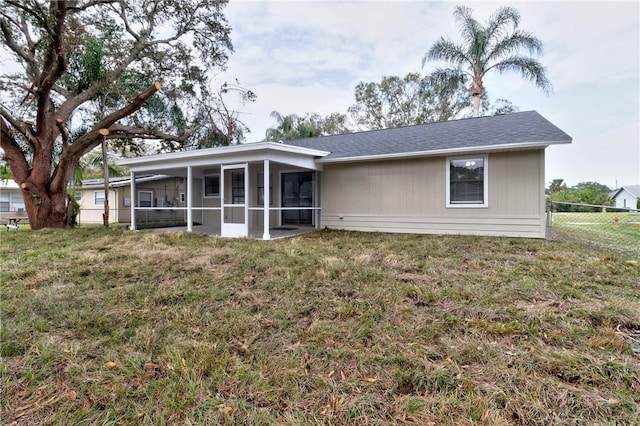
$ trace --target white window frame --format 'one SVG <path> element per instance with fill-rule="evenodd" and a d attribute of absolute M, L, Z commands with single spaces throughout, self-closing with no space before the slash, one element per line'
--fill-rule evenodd
<path fill-rule="evenodd" d="M 205 175 L 202 181 L 203 185 L 202 187 L 203 197 L 206 198 L 220 198 L 220 186 L 221 182 L 219 173 L 212 173 L 214 174 L 209 174 Z M 215 193 L 207 196 L 206 189 L 206 178 L 209 177 L 214 177 L 217 176 L 218 178 L 218 191 L 216 195 Z"/>
<path fill-rule="evenodd" d="M 105 191 L 103 190 L 99 190 L 101 191 L 94 191 L 94 199 L 93 197 L 94 202 L 94 206 L 104 206 L 105 201 L 105 197 L 104 195 Z M 98 198 L 102 200 L 102 204 L 98 204 Z"/>
<path fill-rule="evenodd" d="M 2 205 L 6 206 L 6 208 L 2 208 L 0 207 L 0 212 L 4 213 L 5 212 L 10 212 L 11 210 L 11 201 L 12 201 L 11 197 L 11 193 L 8 191 L 0 191 L 0 206 L 3 206 Z"/>
<path fill-rule="evenodd" d="M 146 193 L 150 194 L 150 206 L 144 206 L 145 208 L 154 207 L 154 192 L 151 190 L 138 190 L 137 193 L 137 202 L 138 206 L 136 207 L 142 207 L 140 204 L 141 198 L 141 194 Z"/>
<path fill-rule="evenodd" d="M 445 190 L 446 194 L 446 208 L 489 208 L 489 198 L 488 171 L 489 167 L 488 156 L 487 154 L 482 154 L 480 155 L 470 155 L 446 157 L 446 165 L 445 170 L 446 182 L 446 186 Z M 483 159 L 483 203 L 451 203 L 451 191 L 450 172 L 451 162 L 455 160 L 470 160 Z"/>

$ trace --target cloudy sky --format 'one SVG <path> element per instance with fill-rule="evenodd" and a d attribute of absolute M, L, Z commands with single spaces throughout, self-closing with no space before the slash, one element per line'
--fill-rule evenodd
<path fill-rule="evenodd" d="M 510 2 L 354 1 L 268 1 L 232 0 L 225 11 L 231 27 L 235 51 L 221 80 L 238 78 L 243 85 L 257 93 L 257 102 L 242 107 L 242 119 L 253 131 L 247 135 L 247 142 L 263 141 L 266 128 L 275 125 L 269 114 L 273 110 L 286 114 L 345 112 L 354 102 L 354 88 L 359 81 L 380 81 L 383 76 L 403 76 L 409 72 L 429 72 L 439 64 L 420 65 L 423 55 L 440 36 L 459 38 L 452 12 L 457 4 L 471 6 L 476 18 L 483 22 L 501 6 L 512 5 L 521 13 L 521 28 L 532 32 L 543 41 L 546 50 L 541 58 L 555 91 L 549 97 L 515 74 L 492 74 L 484 82 L 492 98 L 507 98 L 522 111 L 536 110 L 574 138 L 571 146 L 552 146 L 547 151 L 547 181 L 562 177 L 570 186 L 585 181 L 596 181 L 613 187 L 640 183 L 640 3 L 636 1 L 620 2 Z"/>

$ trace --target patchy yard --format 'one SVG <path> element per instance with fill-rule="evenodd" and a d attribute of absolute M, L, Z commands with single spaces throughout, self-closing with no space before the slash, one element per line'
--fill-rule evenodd
<path fill-rule="evenodd" d="M 68 231 L 2 232 L 0 265 L 1 291 L 2 417 L 4 424 L 328 424 L 492 424 L 640 424 L 640 350 L 637 332 L 640 328 L 640 265 L 632 258 L 555 242 L 510 239 L 372 234 L 325 231 L 291 239 L 275 241 L 231 240 L 194 235 L 93 228 Z"/>
<path fill-rule="evenodd" d="M 553 212 L 552 217 L 552 228 L 551 233 L 552 239 L 583 245 L 603 250 L 614 252 L 640 260 L 640 212 L 607 212 L 603 213 L 589 212 Z"/>

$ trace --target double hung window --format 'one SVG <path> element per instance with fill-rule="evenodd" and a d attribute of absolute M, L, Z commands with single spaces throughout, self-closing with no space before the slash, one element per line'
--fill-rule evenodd
<path fill-rule="evenodd" d="M 94 205 L 97 206 L 104 206 L 104 201 L 105 199 L 104 194 L 104 190 L 100 190 L 102 191 L 94 191 Z"/>
<path fill-rule="evenodd" d="M 488 185 L 487 160 L 486 156 L 472 156 L 461 158 L 447 158 L 447 207 L 488 207 Z"/>

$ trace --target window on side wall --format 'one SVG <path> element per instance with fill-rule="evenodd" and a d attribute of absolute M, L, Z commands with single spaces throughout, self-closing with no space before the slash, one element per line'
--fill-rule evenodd
<path fill-rule="evenodd" d="M 220 177 L 218 173 L 214 175 L 206 175 L 204 178 L 204 197 L 220 197 Z"/>
<path fill-rule="evenodd" d="M 104 206 L 104 199 L 105 201 L 104 195 L 104 191 L 102 190 L 100 191 L 94 191 L 94 205 L 97 206 Z"/>
<path fill-rule="evenodd" d="M 0 192 L 0 212 L 9 212 L 10 210 L 10 193 L 6 191 L 2 192 Z"/>
<path fill-rule="evenodd" d="M 142 191 L 138 191 L 138 207 L 153 207 L 153 193 L 152 191 L 148 191 L 140 190 Z"/>
<path fill-rule="evenodd" d="M 446 173 L 447 197 L 446 202 L 448 207 L 454 208 L 475 207 L 488 207 L 488 181 L 487 156 L 471 156 L 463 157 L 447 158 L 447 169 Z"/>

